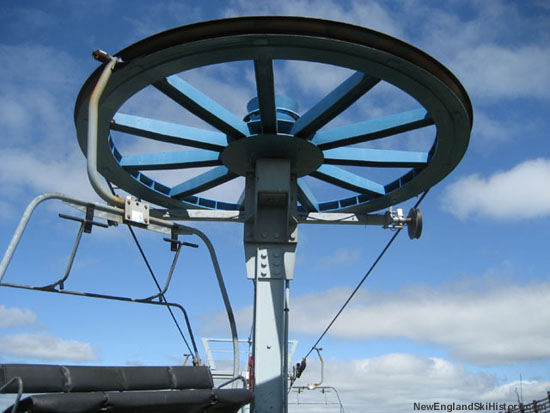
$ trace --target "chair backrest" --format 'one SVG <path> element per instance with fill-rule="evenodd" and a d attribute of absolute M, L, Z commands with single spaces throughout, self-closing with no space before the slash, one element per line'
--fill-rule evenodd
<path fill-rule="evenodd" d="M 166 367 L 154 366 L 116 367 L 94 366 L 74 366 L 23 364 L 2 364 L 0 368 L 0 387 L 6 383 L 14 377 L 22 378 L 25 393 L 72 392 L 115 391 L 152 390 L 213 389 L 213 382 L 209 367 L 203 366 L 170 366 Z M 18 393 L 18 383 L 12 383 L 4 389 L 2 393 Z"/>

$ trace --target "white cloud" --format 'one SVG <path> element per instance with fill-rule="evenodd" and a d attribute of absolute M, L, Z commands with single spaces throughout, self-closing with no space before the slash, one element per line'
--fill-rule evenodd
<path fill-rule="evenodd" d="M 351 70 L 335 66 L 324 64 L 299 61 L 286 61 L 285 64 L 276 66 L 276 80 L 279 84 L 277 90 L 296 99 L 300 97 L 307 97 L 315 99 L 313 103 L 322 98 L 355 72 Z M 299 113 L 304 113 L 308 108 L 301 105 L 299 109 Z M 306 102 L 311 105 L 313 102 Z"/>
<path fill-rule="evenodd" d="M 51 191 L 63 192 L 78 196 L 90 196 L 93 192 L 87 183 L 85 159 L 78 148 L 72 120 L 72 110 L 75 90 L 78 86 L 76 80 L 75 60 L 62 51 L 37 44 L 22 44 L 18 45 L 0 45 L 0 54 L 10 57 L 0 69 L 0 75 L 4 81 L 0 84 L 0 127 L 3 132 L 2 136 L 3 146 L 0 155 L 0 178 L 4 184 L 4 204 L 13 205 L 24 195 L 30 198 L 40 192 Z"/>
<path fill-rule="evenodd" d="M 86 161 L 82 155 L 73 154 L 67 157 L 59 156 L 49 156 L 44 153 L 40 157 L 40 154 L 17 149 L 9 150 L 0 151 L 0 178 L 5 184 L 5 190 L 14 195 L 30 194 L 29 198 L 36 194 L 50 191 L 66 193 L 72 196 L 88 198 L 97 198 L 88 182 L 85 165 Z"/>
<path fill-rule="evenodd" d="M 532 44 L 514 48 L 493 44 L 482 44 L 459 52 L 452 64 L 452 66 L 469 91 L 479 99 L 516 98 L 534 97 L 539 98 L 550 98 L 550 71 L 547 63 L 550 59 L 550 48 L 546 46 L 540 46 Z"/>
<path fill-rule="evenodd" d="M 550 348 L 546 345 L 550 340 L 547 324 L 550 317 L 550 283 L 541 283 L 525 286 L 512 285 L 481 288 L 464 288 L 460 290 L 409 289 L 398 292 L 375 294 L 363 291 L 358 293 L 330 330 L 328 335 L 345 340 L 408 339 L 421 343 L 433 343 L 449 350 L 454 359 L 478 365 L 499 365 L 518 362 L 550 359 Z M 308 334 L 317 335 L 322 332 L 351 293 L 350 289 L 340 288 L 324 292 L 293 297 L 291 301 L 291 334 Z M 223 313 L 204 317 L 210 333 L 221 330 L 228 324 Z M 252 312 L 250 307 L 235 310 L 235 315 L 241 331 L 246 331 L 250 325 Z"/>
<path fill-rule="evenodd" d="M 462 219 L 472 216 L 488 217 L 495 219 L 520 219 L 545 217 L 550 215 L 550 159 L 540 158 L 523 162 L 509 170 L 497 172 L 486 178 L 476 174 L 462 178 L 448 186 L 445 190 L 442 202 L 443 208 Z"/>
<path fill-rule="evenodd" d="M 498 148 L 500 144 L 511 141 L 512 137 L 524 135 L 526 127 L 525 122 L 518 122 L 517 119 L 500 118 L 496 119 L 487 113 L 480 110 L 475 111 L 475 118 L 471 135 L 470 145 L 482 144 L 484 150 L 489 151 Z"/>
<path fill-rule="evenodd" d="M 547 62 L 550 57 L 550 49 L 548 45 L 548 17 L 542 13 L 538 14 L 527 11 L 513 2 L 485 2 L 473 1 L 447 2 L 445 7 L 435 7 L 430 2 L 410 0 L 392 9 L 394 19 L 401 23 L 402 35 L 397 37 L 419 47 L 446 65 L 464 85 L 476 103 L 485 102 L 494 102 L 500 99 L 534 97 L 548 99 L 550 95 L 550 77 Z"/>
<path fill-rule="evenodd" d="M 35 323 L 37 318 L 35 313 L 29 309 L 11 308 L 7 308 L 0 304 L 0 328 L 18 327 L 19 326 L 31 325 Z"/>
<path fill-rule="evenodd" d="M 0 87 L 1 102 L 0 125 L 3 130 L 3 141 L 5 145 L 27 145 L 34 143 L 30 149 L 41 148 L 49 140 L 53 140 L 56 145 L 55 149 L 59 152 L 63 147 L 68 147 L 65 138 L 69 136 L 74 139 L 74 127 L 72 121 L 72 106 L 74 102 L 74 90 L 78 85 L 75 78 L 75 61 L 63 51 L 36 44 L 5 45 L 0 43 L 0 54 L 9 57 L 0 69 L 1 80 Z"/>
<path fill-rule="evenodd" d="M 486 403 L 494 402 L 501 403 L 512 403 L 517 399 L 514 390 L 520 384 L 516 382 L 502 384 L 493 376 L 481 373 L 470 373 L 461 366 L 439 358 L 414 356 L 409 354 L 388 354 L 383 356 L 346 362 L 335 360 L 325 362 L 325 385 L 335 387 L 338 391 L 346 412 L 362 412 L 366 411 L 385 412 L 413 412 L 413 403 L 463 403 L 468 404 L 473 402 Z M 550 383 L 531 381 L 522 382 L 524 400 L 543 399 Z M 324 395 L 317 391 L 305 390 L 298 396 L 294 390 L 289 397 L 290 402 L 295 402 L 298 397 L 301 401 L 320 402 L 335 402 L 336 398 L 332 392 Z M 304 374 L 295 384 L 301 386 L 318 381 L 319 377 L 319 363 L 312 357 Z M 312 412 L 317 410 L 307 410 L 308 405 L 299 410 Z"/>
<path fill-rule="evenodd" d="M 544 332 L 550 313 L 545 303 L 550 304 L 550 284 L 540 284 L 523 287 L 512 285 L 487 289 L 482 291 L 469 290 L 459 291 L 432 290 L 428 289 L 410 290 L 383 295 L 359 294 L 334 325 L 329 334 L 346 339 L 389 339 L 406 338 L 421 342 L 431 342 L 449 349 L 453 358 L 480 365 L 492 365 L 550 358 L 550 351 L 544 343 L 550 341 L 550 333 Z M 292 330 L 301 333 L 318 334 L 329 322 L 342 300 L 343 290 L 337 290 L 294 298 L 292 312 Z M 312 313 L 316 314 L 315 319 L 310 318 Z"/>
<path fill-rule="evenodd" d="M 90 344 L 73 340 L 66 340 L 47 333 L 26 333 L 6 334 L 0 336 L 0 356 L 8 356 L 12 358 L 35 359 L 51 361 L 49 360 L 91 361 L 98 360 L 98 356 Z M 37 323 L 37 315 L 29 309 L 14 308 L 7 308 L 0 305 L 0 329 L 19 327 L 28 327 L 35 328 Z"/>
<path fill-rule="evenodd" d="M 40 334 L 23 333 L 19 334 L 13 334 L 0 337 L 0 352 L 14 357 L 31 358 L 43 360 L 68 360 L 78 362 L 98 360 L 98 356 L 90 344 L 73 340 L 67 340 L 48 334 Z"/>

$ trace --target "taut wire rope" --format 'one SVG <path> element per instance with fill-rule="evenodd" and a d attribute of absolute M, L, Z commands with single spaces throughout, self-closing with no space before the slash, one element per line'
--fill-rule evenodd
<path fill-rule="evenodd" d="M 157 278 L 154 273 L 137 237 L 132 227 L 128 224 L 127 226 L 137 247 L 152 278 L 158 289 L 161 294 L 162 290 Z M 166 306 L 166 307 L 170 314 L 173 321 L 189 352 L 196 358 L 196 354 L 194 352 L 191 348 L 170 306 Z M 114 196 L 116 195 L 113 187 L 111 182 L 107 181 L 110 189 Z M 163 302 L 168 303 L 163 293 L 159 296 Z"/>
<path fill-rule="evenodd" d="M 401 231 L 402 228 L 399 228 L 393 235 L 388 242 L 369 269 L 365 274 L 356 287 L 341 307 L 315 343 L 311 348 L 306 355 L 302 360 L 305 360 L 313 351 L 324 337 L 335 322 L 350 302 L 366 280 L 372 272 L 378 263 L 387 251 Z M 413 208 L 417 209 L 420 204 L 423 200 L 427 194 L 429 190 L 426 190 L 420 197 Z"/>

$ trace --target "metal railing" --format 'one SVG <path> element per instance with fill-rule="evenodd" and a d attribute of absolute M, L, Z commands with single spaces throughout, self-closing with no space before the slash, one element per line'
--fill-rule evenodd
<path fill-rule="evenodd" d="M 539 400 L 535 400 L 528 404 L 519 403 L 519 405 L 515 405 L 518 407 L 510 407 L 505 411 L 500 413 L 550 413 L 550 391 L 547 391 L 547 397 L 543 399 Z"/>
<path fill-rule="evenodd" d="M 114 296 L 102 294 L 65 290 L 64 285 L 69 275 L 77 248 L 85 225 L 105 225 L 93 221 L 94 215 L 112 222 L 134 224 L 131 220 L 126 219 L 125 209 L 98 203 L 93 203 L 75 198 L 59 193 L 47 193 L 38 196 L 29 203 L 17 227 L 0 264 L 0 286 L 65 294 L 130 302 L 135 302 L 155 305 L 172 306 L 180 309 L 184 315 L 195 352 L 197 352 L 186 311 L 182 306 L 176 303 L 170 303 L 152 300 L 159 295 L 154 295 L 145 299 Z M 82 224 L 70 257 L 66 272 L 61 279 L 43 286 L 36 286 L 4 282 L 3 278 L 32 215 L 36 208 L 43 202 L 52 199 L 56 199 L 62 201 L 72 207 L 86 212 L 86 219 L 78 219 Z M 170 236 L 169 241 L 173 241 L 177 234 L 190 234 L 198 236 L 207 247 L 214 269 L 230 325 L 232 336 L 234 363 L 233 361 L 233 377 L 239 377 L 239 357 L 238 338 L 235 320 L 215 250 L 209 238 L 202 232 L 194 228 L 176 224 L 172 222 L 150 216 L 146 226 L 140 223 L 140 227 L 165 234 Z M 169 280 L 163 291 L 165 292 L 168 287 Z"/>

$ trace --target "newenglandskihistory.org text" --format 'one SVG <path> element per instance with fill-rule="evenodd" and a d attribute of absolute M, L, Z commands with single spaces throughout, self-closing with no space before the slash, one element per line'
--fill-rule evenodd
<path fill-rule="evenodd" d="M 430 403 L 424 403 L 414 402 L 413 405 L 414 411 L 441 411 L 450 413 L 457 411 L 463 412 L 476 411 L 481 411 L 492 412 L 496 411 L 503 412 L 519 409 L 519 405 L 495 402 L 488 402 L 454 403 L 442 403 L 438 402 Z"/>

